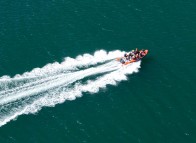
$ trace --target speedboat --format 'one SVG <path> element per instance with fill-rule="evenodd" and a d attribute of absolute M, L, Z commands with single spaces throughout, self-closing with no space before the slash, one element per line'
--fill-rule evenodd
<path fill-rule="evenodd" d="M 126 53 L 124 57 L 120 57 L 115 59 L 124 65 L 127 65 L 131 63 L 136 62 L 140 60 L 148 54 L 148 50 L 143 50 L 137 51 L 137 53 L 134 53 L 135 51 L 132 50 L 133 52 Z M 138 57 L 137 55 L 138 54 Z"/>

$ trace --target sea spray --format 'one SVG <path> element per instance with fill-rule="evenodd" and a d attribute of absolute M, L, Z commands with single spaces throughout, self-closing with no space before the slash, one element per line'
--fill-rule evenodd
<path fill-rule="evenodd" d="M 41 68 L 35 68 L 30 72 L 25 72 L 24 74 L 20 75 L 19 74 L 15 75 L 12 79 L 11 77 L 6 75 L 1 77 L 0 78 L 0 82 L 4 82 L 16 80 L 21 80 L 35 78 L 39 78 L 43 76 L 54 75 L 52 74 L 56 75 L 58 73 L 70 71 L 78 69 L 76 68 L 85 66 L 94 65 L 98 63 L 101 63 L 110 60 L 114 59 L 117 57 L 121 56 L 125 53 L 124 51 L 122 52 L 118 50 L 109 52 L 107 54 L 107 52 L 103 50 L 98 50 L 100 51 L 96 51 L 93 55 L 87 54 L 80 55 L 75 58 L 66 57 L 62 63 L 54 62 L 56 63 L 50 63 L 45 66 Z"/>
<path fill-rule="evenodd" d="M 122 56 L 124 52 L 116 51 L 111 52 L 107 53 L 108 52 L 102 51 L 97 51 L 94 55 L 86 54 L 82 56 L 78 56 L 76 59 L 66 58 L 65 57 L 65 61 L 60 64 L 49 64 L 42 68 L 37 68 L 31 72 L 25 73 L 22 75 L 18 75 L 12 78 L 7 76 L 0 79 L 0 84 L 3 84 L 15 82 L 13 87 L 7 87 L 2 90 L 4 86 L 1 86 L 0 97 L 0 126 L 1 126 L 23 114 L 35 113 L 42 109 L 42 107 L 48 106 L 49 107 L 65 102 L 67 100 L 74 100 L 78 97 L 82 96 L 83 92 L 98 93 L 100 88 L 106 88 L 106 85 L 116 85 L 118 81 L 127 80 L 126 74 L 130 74 L 134 72 L 137 72 L 140 67 L 140 62 L 133 63 L 127 66 L 123 66 L 118 62 L 110 59 L 114 59 L 119 56 Z M 96 77 L 92 80 L 86 80 L 86 82 L 80 82 L 81 80 L 85 80 L 86 77 L 92 76 Z M 70 60 L 77 63 L 70 65 Z M 20 84 L 23 80 L 25 80 L 24 84 Z M 18 86 L 17 87 L 17 82 L 21 82 Z M 32 80 L 31 78 L 35 78 L 37 80 Z M 73 72 L 69 72 L 70 69 Z M 92 67 L 88 66 L 92 65 Z M 54 66 L 54 68 L 51 67 Z"/>

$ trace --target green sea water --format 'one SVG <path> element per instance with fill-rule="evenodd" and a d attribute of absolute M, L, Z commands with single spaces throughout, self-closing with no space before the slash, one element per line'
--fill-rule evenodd
<path fill-rule="evenodd" d="M 81 0 L 62 0 L 36 1 L 23 0 L 19 1 L 0 1 L 0 77 L 7 75 L 13 77 L 17 74 L 22 74 L 37 68 L 41 68 L 50 63 L 58 62 L 62 63 L 65 57 L 70 57 L 74 58 L 85 53 L 93 54 L 94 52 L 102 49 L 108 52 L 117 50 L 128 51 L 135 48 L 144 49 L 149 49 L 149 54 L 142 60 L 139 72 L 127 75 L 127 80 L 118 82 L 116 86 L 108 85 L 94 94 L 87 92 L 82 93 L 83 97 L 70 101 L 66 101 L 53 107 L 43 107 L 36 114 L 21 115 L 0 127 L 0 143 L 51 143 L 55 142 L 60 143 L 109 143 L 192 143 L 196 142 L 196 104 L 195 90 L 196 78 L 195 74 L 196 34 L 196 1 L 192 0 L 175 0 L 171 1 L 167 0 L 156 1 L 152 0 L 145 1 L 139 0 Z M 5 106 L 10 105 L 0 105 L 0 115 L 5 117 L 8 111 L 4 111 Z M 21 106 L 17 101 L 14 105 L 16 108 Z M 4 98 L 0 98 L 0 103 L 3 99 Z M 95 74 L 93 78 L 97 78 Z"/>

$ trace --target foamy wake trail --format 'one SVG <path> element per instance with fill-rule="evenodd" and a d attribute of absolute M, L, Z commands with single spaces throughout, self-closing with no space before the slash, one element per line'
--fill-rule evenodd
<path fill-rule="evenodd" d="M 116 85 L 120 81 L 127 79 L 126 75 L 135 72 L 137 72 L 140 67 L 140 62 L 134 63 L 127 66 L 123 66 L 118 62 L 112 59 L 123 55 L 125 52 L 117 51 L 113 51 L 108 53 L 102 50 L 99 50 L 94 55 L 86 54 L 82 55 L 84 56 L 79 56 L 74 59 L 70 58 L 65 58 L 65 62 L 59 63 L 49 64 L 42 68 L 37 68 L 29 72 L 25 73 L 21 75 L 17 75 L 12 78 L 8 76 L 4 76 L 0 78 L 0 126 L 1 126 L 23 114 L 27 114 L 34 113 L 38 112 L 42 107 L 47 106 L 54 106 L 57 104 L 65 102 L 65 100 L 74 100 L 78 97 L 81 97 L 84 92 L 94 93 L 98 92 L 100 88 L 106 88 L 106 85 Z"/>

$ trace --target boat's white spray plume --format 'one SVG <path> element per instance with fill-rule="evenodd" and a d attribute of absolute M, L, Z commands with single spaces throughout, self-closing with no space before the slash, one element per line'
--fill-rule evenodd
<path fill-rule="evenodd" d="M 140 67 L 140 62 L 134 63 L 127 66 L 123 66 L 119 63 L 112 59 L 121 56 L 125 53 L 120 51 L 107 52 L 100 50 L 93 55 L 85 54 L 74 59 L 70 58 L 65 58 L 65 62 L 59 63 L 49 64 L 42 68 L 37 68 L 33 70 L 22 75 L 17 75 L 12 78 L 8 76 L 4 76 L 0 78 L 0 126 L 1 126 L 23 114 L 35 113 L 45 106 L 54 106 L 57 104 L 62 103 L 66 100 L 73 100 L 77 97 L 81 97 L 83 92 L 87 92 L 94 93 L 98 92 L 100 88 L 105 88 L 107 84 L 116 85 L 119 81 L 127 79 L 126 74 L 130 74 L 134 72 L 137 72 Z M 91 78 L 91 80 L 87 80 L 86 77 Z"/>

